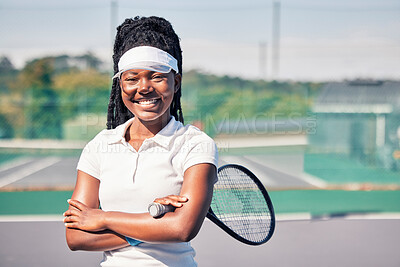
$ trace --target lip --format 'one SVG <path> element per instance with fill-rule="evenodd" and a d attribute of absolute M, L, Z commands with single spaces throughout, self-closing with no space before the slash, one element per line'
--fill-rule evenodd
<path fill-rule="evenodd" d="M 161 99 L 159 98 L 140 98 L 142 99 L 138 99 L 133 101 L 135 104 L 144 105 L 150 105 L 155 104 Z"/>

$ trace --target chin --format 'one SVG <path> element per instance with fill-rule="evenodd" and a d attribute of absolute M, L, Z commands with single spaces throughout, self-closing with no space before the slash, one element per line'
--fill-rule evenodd
<path fill-rule="evenodd" d="M 135 114 L 135 118 L 136 117 L 140 120 L 147 123 L 152 123 L 156 124 L 162 122 L 166 123 L 165 122 L 169 121 L 169 120 L 171 116 L 169 113 L 169 112 L 161 115 L 157 114 Z"/>

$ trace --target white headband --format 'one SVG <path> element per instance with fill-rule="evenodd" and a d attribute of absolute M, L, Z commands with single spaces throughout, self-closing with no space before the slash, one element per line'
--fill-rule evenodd
<path fill-rule="evenodd" d="M 164 73 L 169 73 L 173 69 L 177 73 L 179 73 L 176 59 L 168 53 L 160 49 L 154 47 L 148 46 L 138 46 L 140 47 L 135 47 L 129 50 L 122 55 L 118 63 L 118 72 L 113 77 L 113 79 L 119 77 L 125 71 L 132 69 L 144 69 Z"/>

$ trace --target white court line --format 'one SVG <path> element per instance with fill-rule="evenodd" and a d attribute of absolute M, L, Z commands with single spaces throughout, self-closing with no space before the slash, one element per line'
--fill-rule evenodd
<path fill-rule="evenodd" d="M 302 173 L 298 178 L 316 187 L 321 188 L 326 188 L 328 185 L 328 183 L 327 183 L 321 179 L 317 177 L 311 175 L 307 173 Z"/>
<path fill-rule="evenodd" d="M 54 157 L 49 157 L 38 161 L 23 168 L 11 174 L 1 178 L 0 181 L 0 188 L 5 186 L 22 179 L 30 175 L 46 168 L 62 160 L 60 159 L 62 158 Z"/>
<path fill-rule="evenodd" d="M 12 162 L 7 162 L 1 165 L 0 168 L 0 172 L 13 168 L 23 165 L 32 161 L 33 161 L 33 158 L 28 158 L 24 157 L 22 158 L 18 158 L 14 160 L 10 161 Z"/>
<path fill-rule="evenodd" d="M 277 221 L 295 221 L 306 220 L 310 220 L 312 219 L 312 215 L 309 213 L 286 213 L 282 214 L 275 214 L 276 220 Z"/>
<path fill-rule="evenodd" d="M 306 135 L 289 135 L 291 136 L 279 135 L 281 136 L 259 137 L 237 138 L 215 138 L 214 140 L 217 145 L 219 149 L 241 148 L 260 147 L 265 147 L 288 146 L 306 146 L 308 143 Z"/>
<path fill-rule="evenodd" d="M 326 182 L 319 178 L 311 175 L 307 173 L 303 172 L 299 175 L 300 174 L 293 174 L 281 169 L 282 168 L 277 168 L 273 166 L 270 166 L 263 161 L 258 158 L 254 157 L 250 158 L 247 156 L 242 156 L 245 158 L 251 161 L 253 161 L 259 164 L 264 165 L 272 170 L 285 174 L 294 178 L 296 178 L 305 182 L 313 186 L 320 188 L 326 188 L 328 184 Z"/>
<path fill-rule="evenodd" d="M 275 215 L 276 222 L 280 222 L 303 221 L 317 221 L 340 220 L 400 220 L 400 212 L 384 212 L 382 213 L 376 213 L 354 214 L 348 214 L 343 216 L 337 217 L 332 217 L 328 215 L 324 217 L 314 217 L 309 213 L 279 213 Z M 205 221 L 212 223 L 207 217 Z"/>
<path fill-rule="evenodd" d="M 355 220 L 364 219 L 400 219 L 400 213 L 393 212 L 393 213 L 388 212 L 386 213 L 376 213 L 358 214 L 350 214 L 344 217 L 347 219 Z"/>
<path fill-rule="evenodd" d="M 352 214 L 350 213 L 343 216 L 331 216 L 328 214 L 325 216 L 313 216 L 309 213 L 288 213 L 276 214 L 276 221 L 289 221 L 312 220 L 333 220 L 337 219 L 350 220 L 373 220 L 384 219 L 386 220 L 391 219 L 400 220 L 400 213 L 396 212 L 384 212 L 380 213 L 374 213 Z"/>
<path fill-rule="evenodd" d="M 382 213 L 376 213 L 354 214 L 349 214 L 342 217 L 331 217 L 327 216 L 322 218 L 322 217 L 315 218 L 309 213 L 280 213 L 275 215 L 277 223 L 278 222 L 303 221 L 320 220 L 335 220 L 339 219 L 348 220 L 372 220 L 383 219 L 387 220 L 391 219 L 400 220 L 400 213 L 396 212 L 391 213 L 389 212 Z M 44 221 L 53 222 L 63 222 L 63 215 L 0 215 L 0 222 L 46 222 Z M 207 217 L 204 221 L 211 222 Z"/>
<path fill-rule="evenodd" d="M 63 220 L 63 216 L 61 215 L 4 215 L 0 216 L 0 222 L 46 222 L 44 221 L 53 222 L 51 221 L 58 222 L 62 222 Z"/>
<path fill-rule="evenodd" d="M 237 164 L 242 165 L 246 167 L 253 172 L 262 183 L 267 185 L 270 186 L 278 185 L 276 181 L 272 179 L 256 166 L 252 163 L 252 161 L 244 157 L 230 156 L 221 156 L 221 160 L 228 162 L 231 164 Z"/>

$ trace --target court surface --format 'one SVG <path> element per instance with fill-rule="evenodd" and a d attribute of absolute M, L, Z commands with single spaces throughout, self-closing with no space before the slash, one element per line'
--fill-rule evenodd
<path fill-rule="evenodd" d="M 326 214 L 322 216 L 313 216 L 309 214 L 297 214 L 295 210 L 282 210 L 278 203 L 289 202 L 289 208 L 296 206 L 290 199 L 278 199 L 299 193 L 294 191 L 272 197 L 277 203 L 278 219 L 275 234 L 268 243 L 255 247 L 245 245 L 233 239 L 208 220 L 206 220 L 199 234 L 192 242 L 197 252 L 196 260 L 200 266 L 360 266 L 400 266 L 400 254 L 398 253 L 400 236 L 400 220 L 399 213 L 389 214 L 390 210 L 382 210 L 387 213 L 367 214 L 379 210 L 369 205 L 366 211 L 351 207 L 350 211 L 362 212 L 353 217 L 348 214 Z M 56 214 L 44 215 L 6 215 L 0 216 L 0 266 L 98 266 L 103 255 L 99 252 L 70 252 L 66 244 L 64 234 L 65 230 L 62 222 L 61 211 Z M 76 179 L 75 167 L 79 156 L 62 157 L 55 155 L 44 157 L 21 157 L 0 165 L 0 191 L 27 190 L 72 190 Z M 297 151 L 286 154 L 261 155 L 251 154 L 220 155 L 220 165 L 227 163 L 239 163 L 249 168 L 256 174 L 269 190 L 322 188 L 326 185 L 324 181 L 303 173 L 303 151 Z M 329 200 L 336 209 L 340 200 Z M 310 195 L 321 194 L 317 190 L 306 193 Z M 393 199 L 396 203 L 399 198 L 396 191 Z M 308 203 L 316 203 L 322 201 L 310 199 Z M 287 217 L 282 211 L 291 213 Z M 388 198 L 385 206 L 392 200 Z M 349 202 L 341 205 L 351 206 Z M 65 199 L 61 199 L 64 206 Z M 398 213 L 398 208 L 394 208 Z"/>
<path fill-rule="evenodd" d="M 200 266 L 230 266 L 234 267 L 249 266 L 306 266 L 310 267 L 331 266 L 353 266 L 374 267 L 378 266 L 395 267 L 400 266 L 400 254 L 398 253 L 400 236 L 400 219 L 350 219 L 336 218 L 328 220 L 312 220 L 278 221 L 276 231 L 272 239 L 265 244 L 254 247 L 243 244 L 233 239 L 208 220 L 204 224 L 199 234 L 192 242 L 197 254 L 195 259 Z M 102 252 L 71 252 L 67 247 L 64 236 L 64 227 L 61 221 L 42 221 L 28 222 L 2 221 L 0 225 L 0 266 L 32 266 L 45 267 L 64 266 L 68 267 L 85 266 L 98 266 L 102 258 Z"/>
<path fill-rule="evenodd" d="M 49 156 L 45 157 L 23 157 L 7 162 L 0 166 L 0 190 L 16 190 L 29 188 L 35 190 L 44 188 L 53 189 L 67 188 L 72 189 L 75 183 L 76 175 L 76 167 L 78 160 L 78 156 L 70 157 Z M 267 188 L 299 188 L 322 187 L 326 184 L 323 181 L 315 177 L 305 174 L 302 169 L 303 161 L 302 154 L 293 154 L 287 155 L 221 155 L 219 161 L 219 165 L 230 163 L 235 163 L 243 165 L 252 170 Z"/>

